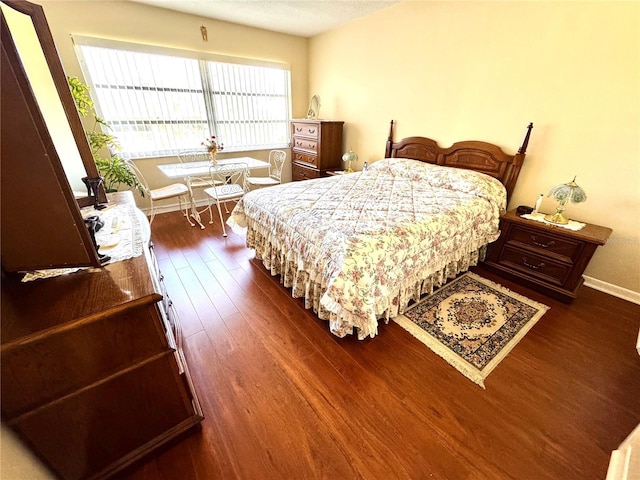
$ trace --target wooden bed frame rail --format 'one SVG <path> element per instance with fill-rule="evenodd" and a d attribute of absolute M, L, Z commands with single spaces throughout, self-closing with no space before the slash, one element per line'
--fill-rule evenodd
<path fill-rule="evenodd" d="M 393 133 L 394 121 L 391 120 L 389 135 L 386 143 L 385 158 L 410 158 L 437 165 L 475 170 L 496 178 L 504 184 L 506 189 L 508 198 L 511 196 L 526 155 L 526 151 L 534 123 L 529 124 L 522 144 L 516 155 L 509 155 L 496 145 L 480 141 L 463 141 L 454 143 L 451 147 L 442 148 L 432 139 L 418 136 L 405 138 L 397 142 L 393 142 Z"/>

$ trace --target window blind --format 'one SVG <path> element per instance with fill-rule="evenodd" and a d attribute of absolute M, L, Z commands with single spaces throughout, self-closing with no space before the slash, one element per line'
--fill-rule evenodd
<path fill-rule="evenodd" d="M 139 158 L 177 155 L 180 151 L 203 148 L 201 143 L 213 134 L 227 151 L 235 151 L 280 148 L 288 145 L 290 109 L 289 70 L 281 67 L 248 64 L 244 58 L 241 64 L 176 55 L 101 46 L 80 41 L 75 37 L 76 49 L 98 113 L 113 129 L 109 133 L 117 137 L 122 149 L 119 153 L 123 158 Z"/>

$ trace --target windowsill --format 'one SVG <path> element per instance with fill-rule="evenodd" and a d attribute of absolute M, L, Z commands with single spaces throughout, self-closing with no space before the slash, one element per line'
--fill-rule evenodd
<path fill-rule="evenodd" d="M 247 156 L 252 152 L 268 152 L 275 149 L 289 149 L 291 148 L 289 144 L 278 146 L 272 146 L 259 149 L 227 149 L 218 152 L 217 157 L 221 159 L 236 156 L 240 154 Z M 153 156 L 144 156 L 138 157 L 134 156 L 130 158 L 132 161 L 156 159 L 174 159 L 179 155 L 176 153 L 174 154 L 161 154 Z M 199 150 L 197 147 L 192 150 Z"/>

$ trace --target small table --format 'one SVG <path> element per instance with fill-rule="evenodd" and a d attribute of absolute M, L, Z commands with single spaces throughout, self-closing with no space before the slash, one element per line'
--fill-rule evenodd
<path fill-rule="evenodd" d="M 157 166 L 164 175 L 170 179 L 183 178 L 190 186 L 189 177 L 209 177 L 212 166 L 210 161 L 200 161 L 198 162 L 191 162 L 166 164 L 162 164 Z M 246 164 L 249 170 L 265 168 L 269 168 L 269 162 L 264 161 L 250 157 L 239 157 L 235 158 L 228 158 L 217 161 L 217 165 L 221 166 L 238 163 L 242 163 Z M 205 228 L 200 219 L 200 213 L 197 209 L 196 202 L 191 188 L 189 188 L 189 192 L 191 207 L 191 217 L 200 225 L 201 229 Z"/>
<path fill-rule="evenodd" d="M 544 223 L 520 217 L 513 209 L 501 217 L 500 222 L 501 236 L 495 243 L 489 245 L 484 265 L 522 283 L 541 287 L 545 292 L 566 302 L 572 302 L 583 282 L 582 275 L 598 246 L 604 245 L 612 232 L 610 228 L 587 223 L 582 229 L 575 231 L 548 223 Z"/>

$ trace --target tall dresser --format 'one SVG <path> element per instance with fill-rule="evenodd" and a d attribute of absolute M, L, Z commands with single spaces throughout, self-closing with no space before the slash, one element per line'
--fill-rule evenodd
<path fill-rule="evenodd" d="M 131 209 L 139 219 L 143 254 L 130 259 L 65 275 L 23 283 L 16 276 L 3 274 L 1 288 L 1 400 L 3 421 L 7 423 L 58 477 L 65 479 L 107 478 L 162 445 L 191 429 L 198 428 L 203 417 L 182 350 L 179 320 L 166 294 L 150 240 L 150 230 L 146 218 L 138 209 Z M 134 203 L 132 192 L 121 192 L 110 197 L 111 204 Z"/>
<path fill-rule="evenodd" d="M 341 169 L 342 163 L 341 157 L 343 153 L 342 141 L 343 121 L 312 120 L 306 119 L 296 119 L 291 121 L 292 135 L 292 177 L 293 181 L 317 178 L 327 175 L 326 171 Z"/>

